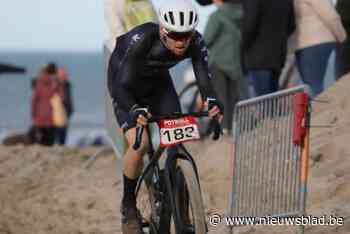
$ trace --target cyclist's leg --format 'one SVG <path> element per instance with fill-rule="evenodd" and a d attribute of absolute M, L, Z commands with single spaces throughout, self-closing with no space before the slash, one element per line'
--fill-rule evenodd
<path fill-rule="evenodd" d="M 121 202 L 122 226 L 122 234 L 142 234 L 141 226 L 141 222 L 136 205 L 135 191 L 142 166 L 142 156 L 146 153 L 147 139 L 147 135 L 145 130 L 139 150 L 135 151 L 132 147 L 134 143 L 136 133 L 135 126 L 129 113 L 121 109 L 118 105 L 114 105 L 115 116 L 120 127 L 122 128 L 128 143 L 128 147 L 123 158 L 123 197 Z M 118 103 L 118 100 L 130 98 L 125 93 L 119 92 L 118 88 L 120 85 L 117 79 L 117 69 L 119 60 L 117 56 L 112 56 L 108 70 L 108 90 L 114 102 Z"/>
<path fill-rule="evenodd" d="M 146 132 L 145 130 L 142 138 L 142 142 L 140 147 L 138 150 L 134 150 L 132 147 L 135 141 L 136 135 L 136 126 L 132 122 L 130 117 L 128 113 L 118 108 L 115 112 L 119 126 L 124 126 L 123 130 L 128 143 L 128 147 L 125 154 L 123 158 L 123 197 L 121 203 L 122 225 L 122 230 L 123 234 L 141 234 L 141 222 L 136 205 L 136 200 L 135 191 L 138 180 L 139 175 L 142 168 L 142 158 L 146 151 L 147 143 L 148 141 Z"/>
<path fill-rule="evenodd" d="M 143 162 L 142 158 L 145 154 L 147 150 L 148 141 L 146 131 L 143 132 L 142 141 L 140 148 L 138 150 L 134 150 L 132 147 L 135 141 L 136 135 L 136 128 L 130 128 L 125 134 L 128 143 L 128 147 L 124 156 L 123 161 L 123 174 L 125 178 L 124 182 L 126 182 L 124 191 L 123 203 L 125 199 L 131 198 L 135 201 L 134 193 L 136 186 L 137 180 L 142 170 Z"/>
<path fill-rule="evenodd" d="M 122 219 L 122 230 L 124 234 L 141 234 L 141 223 L 140 216 L 136 207 L 136 201 L 135 190 L 137 185 L 138 179 L 142 169 L 142 158 L 146 151 L 147 139 L 147 134 L 143 134 L 141 146 L 138 150 L 134 150 L 132 147 L 135 141 L 136 132 L 136 128 L 130 128 L 125 134 L 128 143 L 128 147 L 126 152 L 124 156 L 123 165 L 123 195 L 121 207 Z"/>

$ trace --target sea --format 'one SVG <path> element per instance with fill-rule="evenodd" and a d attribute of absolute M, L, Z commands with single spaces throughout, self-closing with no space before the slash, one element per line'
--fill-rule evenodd
<path fill-rule="evenodd" d="M 89 136 L 93 137 L 105 134 L 104 124 L 105 118 L 104 96 L 105 92 L 105 60 L 102 48 L 101 51 L 76 52 L 64 51 L 0 51 L 0 63 L 17 65 L 23 67 L 27 70 L 25 74 L 0 74 L 0 142 L 5 136 L 14 133 L 27 131 L 31 125 L 31 114 L 30 105 L 32 92 L 31 91 L 31 81 L 38 73 L 43 66 L 50 62 L 54 62 L 60 67 L 65 68 L 69 75 L 72 86 L 73 102 L 75 111 L 70 122 L 70 126 L 67 141 L 67 145 L 77 145 L 80 140 L 84 137 Z M 182 74 L 189 66 L 189 61 L 186 61 L 176 68 L 171 71 L 176 86 L 179 90 L 183 84 Z"/>
<path fill-rule="evenodd" d="M 31 91 L 31 80 L 36 77 L 40 69 L 49 62 L 54 62 L 60 67 L 65 68 L 69 75 L 72 86 L 73 102 L 75 111 L 70 122 L 70 126 L 67 141 L 67 145 L 81 145 L 82 139 L 93 139 L 100 136 L 106 137 L 105 124 L 105 108 L 104 104 L 105 90 L 105 74 L 106 60 L 102 51 L 73 52 L 69 51 L 0 51 L 0 63 L 17 65 L 23 67 L 27 70 L 25 74 L 0 74 L 0 141 L 9 134 L 26 132 L 31 126 L 31 114 L 30 105 L 32 92 Z M 194 75 L 189 60 L 186 60 L 171 70 L 172 77 L 177 90 L 180 91 L 188 80 L 194 80 Z M 325 82 L 325 86 L 327 87 L 334 83 L 334 65 L 329 65 Z M 334 64 L 334 53 L 330 60 L 330 64 Z"/>

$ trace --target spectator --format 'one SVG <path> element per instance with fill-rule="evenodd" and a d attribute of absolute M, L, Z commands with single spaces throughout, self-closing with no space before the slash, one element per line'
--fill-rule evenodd
<path fill-rule="evenodd" d="M 33 123 L 32 124 L 29 129 L 27 133 L 28 144 L 32 144 L 39 143 L 39 136 L 36 128 Z M 31 88 L 32 94 L 34 97 L 34 94 L 38 78 L 36 77 L 32 77 L 30 86 Z"/>
<path fill-rule="evenodd" d="M 135 27 L 139 25 L 147 22 L 156 21 L 157 16 L 154 10 L 153 6 L 149 0 L 125 0 L 126 2 L 124 11 L 125 15 L 126 31 L 128 31 Z"/>
<path fill-rule="evenodd" d="M 348 37 L 347 37 L 346 41 L 341 44 L 338 44 L 336 52 L 336 78 L 338 79 L 342 77 L 344 75 L 350 72 L 350 1 L 348 0 L 337 0 L 337 3 L 336 8 L 341 18 L 342 23 L 345 29 L 346 33 Z"/>
<path fill-rule="evenodd" d="M 50 99 L 50 103 L 52 108 L 52 118 L 54 130 L 54 141 L 61 145 L 63 145 L 65 141 L 66 135 L 66 129 L 68 120 L 67 119 L 67 110 L 64 104 L 65 92 L 64 94 L 65 83 L 62 81 L 66 78 L 62 76 L 65 74 L 61 74 L 61 78 L 60 80 L 58 76 L 59 71 L 55 63 L 49 63 L 46 69 L 51 79 L 54 92 Z"/>
<path fill-rule="evenodd" d="M 218 95 L 218 99 L 224 104 L 224 119 L 223 126 L 227 133 L 231 135 L 232 127 L 234 106 L 238 101 L 242 95 L 240 95 L 241 92 L 239 83 L 243 81 L 243 76 L 240 64 L 240 40 L 241 36 L 240 29 L 240 24 L 242 16 L 242 8 L 239 1 L 213 0 L 213 1 L 218 7 L 217 11 L 211 15 L 207 24 L 204 34 L 204 40 L 210 52 L 209 61 L 210 70 L 214 78 L 212 82 Z"/>
<path fill-rule="evenodd" d="M 49 76 L 56 76 L 57 74 L 57 65 L 55 63 L 51 62 L 47 64 L 45 68 L 46 72 Z M 50 77 L 53 78 L 55 77 Z"/>
<path fill-rule="evenodd" d="M 125 4 L 125 0 L 105 0 L 104 3 L 105 9 L 104 7 L 105 14 L 105 18 L 109 28 L 113 42 L 114 43 L 115 38 L 125 33 L 126 31 L 125 20 L 124 9 Z"/>
<path fill-rule="evenodd" d="M 337 42 L 342 42 L 346 39 L 346 34 L 340 20 L 340 18 L 329 0 L 294 0 L 296 19 L 297 24 L 295 34 L 296 58 L 296 62 L 303 82 L 310 86 L 312 96 L 316 96 L 323 91 L 323 83 L 330 55 L 335 48 Z"/>
<path fill-rule="evenodd" d="M 62 126 L 58 126 L 56 129 L 56 137 L 59 144 L 60 145 L 64 145 L 66 141 L 67 132 L 69 124 L 69 120 L 71 117 L 73 113 L 73 104 L 71 92 L 71 84 L 69 80 L 68 81 L 68 76 L 66 72 L 63 68 L 59 68 L 57 73 L 58 81 L 62 89 L 62 102 L 65 112 L 66 116 L 66 120 L 64 125 Z"/>
<path fill-rule="evenodd" d="M 247 74 L 254 87 L 255 93 L 258 96 L 274 92 L 278 90 L 279 77 L 282 69 L 285 63 L 287 51 L 287 42 L 289 37 L 295 29 L 295 22 L 293 4 L 292 0 L 242 0 L 244 14 L 242 28 L 242 45 L 241 50 L 243 71 Z"/>
<path fill-rule="evenodd" d="M 111 47 L 114 48 L 115 44 L 115 39 L 119 36 L 123 34 L 131 29 L 136 26 L 149 21 L 153 21 L 157 18 L 152 5 L 148 0 L 105 0 L 105 18 L 109 26 L 111 34 L 111 41 L 109 42 Z"/>
<path fill-rule="evenodd" d="M 49 75 L 48 71 L 52 72 L 52 70 L 45 68 L 40 73 L 37 81 L 35 87 L 32 97 L 32 101 L 31 106 L 33 126 L 34 126 L 36 133 L 36 139 L 37 143 L 48 146 L 53 146 L 54 142 L 55 129 L 53 123 L 53 112 L 52 107 L 50 101 L 56 92 L 56 87 L 54 77 Z"/>

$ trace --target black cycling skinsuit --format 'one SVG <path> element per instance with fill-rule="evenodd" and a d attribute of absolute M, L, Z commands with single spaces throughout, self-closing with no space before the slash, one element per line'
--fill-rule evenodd
<path fill-rule="evenodd" d="M 169 73 L 169 69 L 181 61 L 187 58 L 191 58 L 196 79 L 204 101 L 208 97 L 216 97 L 215 93 L 211 85 L 207 62 L 207 50 L 200 34 L 197 31 L 192 38 L 189 48 L 183 56 L 177 56 L 165 47 L 160 39 L 159 30 L 159 25 L 154 23 L 147 23 L 137 27 L 125 34 L 117 38 L 116 47 L 111 56 L 108 69 L 108 88 L 113 101 L 114 111 L 120 126 L 125 131 L 135 126 L 131 121 L 130 111 L 136 104 L 142 107 L 148 107 L 151 114 L 158 115 L 181 111 L 180 103 Z"/>

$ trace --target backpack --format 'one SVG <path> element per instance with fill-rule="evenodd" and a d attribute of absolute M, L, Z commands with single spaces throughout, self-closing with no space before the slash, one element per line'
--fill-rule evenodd
<path fill-rule="evenodd" d="M 125 0 L 125 26 L 127 31 L 128 31 L 136 26 L 148 22 L 157 20 L 156 19 L 156 14 L 154 10 L 153 5 L 147 0 Z"/>

